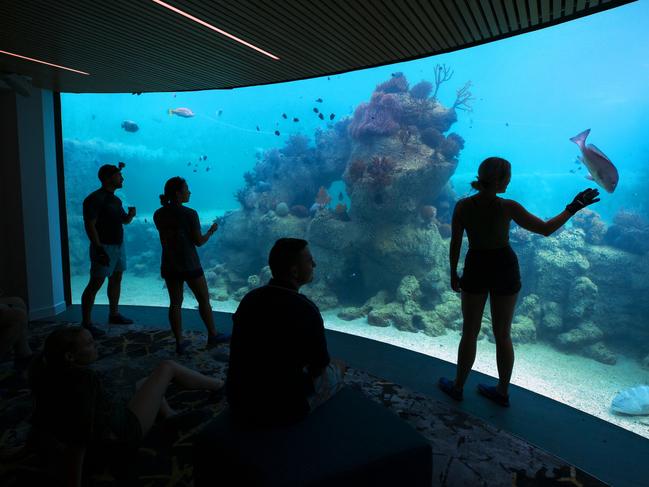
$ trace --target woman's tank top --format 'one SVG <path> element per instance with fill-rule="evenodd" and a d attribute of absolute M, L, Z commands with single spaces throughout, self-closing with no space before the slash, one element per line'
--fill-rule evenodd
<path fill-rule="evenodd" d="M 470 249 L 493 249 L 505 247 L 509 245 L 509 226 L 511 218 L 505 210 L 502 198 L 496 197 L 490 201 L 477 201 L 472 197 L 468 197 L 457 204 L 461 204 L 459 215 L 467 233 Z"/>

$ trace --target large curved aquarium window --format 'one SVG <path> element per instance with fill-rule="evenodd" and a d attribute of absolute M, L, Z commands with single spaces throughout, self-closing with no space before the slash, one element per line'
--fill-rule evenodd
<path fill-rule="evenodd" d="M 586 179 L 579 148 L 570 138 L 590 128 L 589 139 L 618 167 L 619 183 L 612 194 L 601 188 L 602 200 L 550 237 L 534 235 L 512 225 L 510 241 L 519 258 L 523 281 L 512 329 L 517 354 L 513 382 L 649 437 L 649 429 L 641 416 L 619 416 L 610 411 L 611 400 L 619 391 L 644 384 L 649 378 L 649 138 L 649 62 L 645 53 L 649 42 L 649 2 L 638 2 L 570 23 L 462 51 L 408 63 L 287 84 L 222 91 L 104 95 L 63 95 L 63 135 L 73 298 L 78 303 L 88 275 L 88 243 L 82 224 L 82 200 L 99 185 L 97 170 L 101 164 L 126 162 L 124 187 L 116 195 L 137 209 L 137 218 L 125 228 L 128 268 L 123 279 L 122 304 L 166 306 L 168 298 L 159 274 L 160 244 L 152 219 L 166 178 L 185 177 L 192 193 L 189 205 L 199 212 L 204 227 L 217 219 L 220 230 L 200 251 L 215 310 L 233 311 L 244 294 L 267 280 L 266 253 L 279 236 L 308 238 L 317 263 L 316 280 L 302 290 L 320 306 L 329 328 L 383 341 L 455 362 L 461 324 L 460 296 L 450 290 L 448 258 L 451 213 L 457 200 L 470 194 L 470 184 L 481 160 L 494 154 L 511 160 L 513 172 L 507 195 L 541 218 L 557 215 L 578 191 L 597 184 Z M 496 377 L 495 353 L 487 306 L 475 368 Z M 97 302 L 107 302 L 102 289 Z M 184 305 L 196 305 L 188 295 Z"/>

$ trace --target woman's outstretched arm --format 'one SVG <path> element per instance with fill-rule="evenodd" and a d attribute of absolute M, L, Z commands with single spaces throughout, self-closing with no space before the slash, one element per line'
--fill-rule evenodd
<path fill-rule="evenodd" d="M 554 217 L 546 221 L 541 219 L 529 212 L 520 204 L 513 200 L 504 200 L 506 208 L 508 209 L 514 222 L 526 230 L 548 237 L 565 224 L 570 218 L 572 214 L 566 210 L 563 211 Z"/>

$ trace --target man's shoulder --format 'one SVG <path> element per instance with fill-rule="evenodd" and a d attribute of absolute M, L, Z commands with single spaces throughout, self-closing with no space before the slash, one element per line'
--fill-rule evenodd
<path fill-rule="evenodd" d="M 106 196 L 103 195 L 104 191 L 100 188 L 90 193 L 84 200 L 84 204 L 92 203 L 100 199 L 102 199 Z"/>

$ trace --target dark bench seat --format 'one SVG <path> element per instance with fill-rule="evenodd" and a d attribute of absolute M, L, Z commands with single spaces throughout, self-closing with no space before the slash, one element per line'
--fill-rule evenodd
<path fill-rule="evenodd" d="M 411 487 L 430 486 L 432 482 L 432 450 L 430 444 L 417 432 L 387 409 L 369 400 L 359 392 L 349 389 L 343 389 L 303 421 L 288 428 L 256 431 L 246 431 L 234 426 L 227 411 L 210 423 L 197 436 L 194 447 L 194 481 L 196 487 L 241 485 L 276 486 L 360 486 L 369 485 L 373 487 L 402 485 Z"/>

